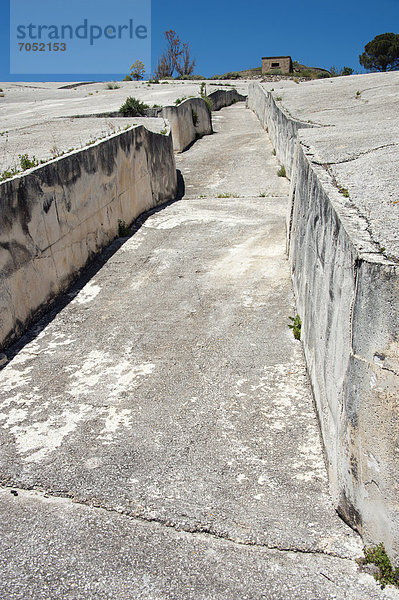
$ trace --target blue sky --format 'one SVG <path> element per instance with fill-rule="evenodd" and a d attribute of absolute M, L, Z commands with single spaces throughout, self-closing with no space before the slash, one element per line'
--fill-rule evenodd
<path fill-rule="evenodd" d="M 182 40 L 189 42 L 197 62 L 196 72 L 205 76 L 260 66 L 261 57 L 267 55 L 291 55 L 293 59 L 309 66 L 328 68 L 332 65 L 339 67 L 349 66 L 360 72 L 358 56 L 363 50 L 365 44 L 379 34 L 390 31 L 399 33 L 399 0 L 362 1 L 340 0 L 330 3 L 320 0 L 287 0 L 276 3 L 265 0 L 203 0 L 197 3 L 186 0 L 152 0 L 151 44 L 152 54 L 152 71 L 155 67 L 157 58 L 164 48 L 163 32 L 168 29 L 175 29 Z M 95 80 L 118 79 L 128 72 L 130 64 L 137 58 L 135 49 L 124 44 L 115 60 L 114 69 L 107 73 L 67 74 L 51 75 L 37 72 L 26 75 L 9 75 L 9 9 L 6 0 L 0 24 L 0 80 Z M 132 6 L 133 0 L 116 0 L 105 2 L 97 0 L 95 15 L 90 13 L 90 18 L 100 20 L 108 16 L 111 7 L 117 21 L 116 3 Z M 38 0 L 50 4 L 53 11 L 57 3 L 70 9 L 72 4 L 59 0 Z M 86 0 L 79 0 L 83 16 Z M 20 0 L 11 0 L 17 4 L 22 13 Z M 99 63 L 103 63 L 101 51 L 99 47 Z"/>

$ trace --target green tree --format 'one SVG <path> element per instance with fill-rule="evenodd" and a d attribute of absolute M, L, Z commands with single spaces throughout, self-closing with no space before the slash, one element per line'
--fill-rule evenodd
<path fill-rule="evenodd" d="M 341 75 L 344 76 L 348 76 L 353 74 L 354 73 L 354 69 L 350 67 L 346 66 L 345 65 L 341 71 Z"/>
<path fill-rule="evenodd" d="M 145 67 L 142 61 L 138 60 L 137 60 L 131 65 L 130 70 L 130 74 L 132 78 L 138 81 L 142 79 L 144 75 L 145 71 Z"/>
<path fill-rule="evenodd" d="M 366 44 L 364 53 L 359 56 L 359 62 L 367 71 L 391 71 L 399 69 L 399 34 L 391 33 L 385 33 L 376 36 L 373 40 Z"/>
<path fill-rule="evenodd" d="M 329 72 L 331 77 L 335 77 L 353 75 L 354 71 L 351 67 L 345 66 L 341 69 L 340 69 L 333 65 L 333 66 L 330 67 Z"/>

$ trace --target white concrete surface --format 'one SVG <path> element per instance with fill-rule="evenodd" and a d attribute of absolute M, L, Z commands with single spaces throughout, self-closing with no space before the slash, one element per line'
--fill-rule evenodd
<path fill-rule="evenodd" d="M 142 126 L 137 126 L 96 143 L 83 150 L 72 152 L 0 184 L 0 268 L 2 275 L 0 282 L 0 343 L 2 347 L 16 338 L 36 315 L 42 309 L 70 284 L 87 262 L 113 240 L 118 233 L 119 221 L 129 225 L 140 213 L 175 197 L 177 192 L 177 177 L 171 136 L 152 133 Z"/>
<path fill-rule="evenodd" d="M 267 136 L 252 113 L 239 104 L 218 112 L 214 136 L 206 136 L 177 158 L 189 196 L 141 217 L 134 235 L 108 252 L 65 299 L 21 341 L 0 374 L 0 471 L 2 475 L 0 556 L 3 600 L 81 598 L 86 600 L 181 599 L 353 600 L 399 598 L 394 589 L 381 590 L 370 575 L 359 573 L 354 559 L 361 554 L 362 539 L 339 519 L 331 502 L 317 422 L 301 346 L 287 326 L 295 308 L 285 247 L 285 224 L 289 187 L 287 180 L 277 177 L 278 164 Z M 220 185 L 211 196 L 209 185 L 219 179 Z"/>
<path fill-rule="evenodd" d="M 281 161 L 287 161 L 291 178 L 291 206 L 288 216 L 289 252 L 298 310 L 303 322 L 303 341 L 328 459 L 331 488 L 336 506 L 344 518 L 361 532 L 366 542 L 383 542 L 395 560 L 399 555 L 399 508 L 398 495 L 399 449 L 398 441 L 399 389 L 398 331 L 399 327 L 399 195 L 399 123 L 397 118 L 399 105 L 399 73 L 393 72 L 340 78 L 297 84 L 290 82 L 250 86 L 249 104 L 266 124 Z"/>

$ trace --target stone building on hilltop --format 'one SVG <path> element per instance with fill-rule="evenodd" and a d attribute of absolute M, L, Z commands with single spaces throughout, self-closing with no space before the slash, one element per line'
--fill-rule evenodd
<path fill-rule="evenodd" d="M 292 60 L 290 56 L 275 56 L 271 57 L 262 57 L 262 75 L 265 75 L 274 71 L 279 71 L 284 74 L 292 73 L 293 69 L 293 65 Z"/>

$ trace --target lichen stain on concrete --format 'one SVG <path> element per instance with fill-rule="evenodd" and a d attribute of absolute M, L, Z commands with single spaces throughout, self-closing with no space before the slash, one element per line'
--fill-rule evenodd
<path fill-rule="evenodd" d="M 76 398 L 92 393 L 97 386 L 101 392 L 101 396 L 111 399 L 115 399 L 123 392 L 129 392 L 139 378 L 146 376 L 151 375 L 155 369 L 155 365 L 151 363 L 146 363 L 136 366 L 132 366 L 128 360 L 124 359 L 113 365 L 113 357 L 106 353 L 94 349 L 80 367 L 76 366 L 76 371 L 70 375 L 71 382 L 68 390 L 71 395 Z"/>
<path fill-rule="evenodd" d="M 133 251 L 139 249 L 143 242 L 147 232 L 142 229 L 140 231 L 140 235 L 136 235 L 128 239 L 125 244 L 122 245 L 118 250 L 119 255 L 132 252 Z"/>
<path fill-rule="evenodd" d="M 91 302 L 99 293 L 101 291 L 101 287 L 92 280 L 80 291 L 71 303 L 72 304 L 85 304 Z"/>
<path fill-rule="evenodd" d="M 145 222 L 144 227 L 154 229 L 173 229 L 183 225 L 219 223 L 221 227 L 238 227 L 248 222 L 253 222 L 253 219 L 249 218 L 243 220 L 242 216 L 239 217 L 233 214 L 229 214 L 228 211 L 223 211 L 222 216 L 216 215 L 214 211 L 211 211 L 206 208 L 195 207 L 191 206 L 187 213 L 183 213 L 170 216 L 159 214 L 154 215 Z"/>
<path fill-rule="evenodd" d="M 88 413 L 92 407 L 82 404 L 72 410 L 67 408 L 60 414 L 51 416 L 45 421 L 38 421 L 29 425 L 16 425 L 10 428 L 10 432 L 15 435 L 15 441 L 17 449 L 20 454 L 29 454 L 23 457 L 26 462 L 35 462 L 37 463 L 46 458 L 47 454 L 55 450 L 60 446 L 67 435 L 75 431 L 79 423 Z"/>
<path fill-rule="evenodd" d="M 23 421 L 26 417 L 28 413 L 28 409 L 18 408 L 11 408 L 8 413 L 0 413 L 0 421 L 4 421 L 2 426 L 5 428 L 9 428 L 14 425 Z"/>
<path fill-rule="evenodd" d="M 253 404 L 256 400 L 259 426 L 265 439 L 273 440 L 284 439 L 292 435 L 292 428 L 298 431 L 293 434 L 298 443 L 291 461 L 291 478 L 299 481 L 308 482 L 316 480 L 327 483 L 324 464 L 321 454 L 320 442 L 317 424 L 309 398 L 305 390 L 307 377 L 305 368 L 301 364 L 299 348 L 293 348 L 292 362 L 284 364 L 278 364 L 265 367 L 265 374 L 258 378 L 258 382 L 250 383 L 243 379 L 237 380 L 235 393 L 237 404 L 242 403 L 242 410 L 248 410 L 248 403 Z M 231 410 L 223 425 L 225 432 L 234 430 L 235 415 L 237 411 Z M 252 450 L 235 447 L 234 439 L 229 438 L 233 453 L 247 455 L 247 460 L 251 461 L 255 458 L 248 455 Z M 273 484 L 269 476 L 262 474 L 258 480 L 258 485 L 267 485 L 273 489 Z M 271 388 L 274 396 L 269 397 Z"/>
<path fill-rule="evenodd" d="M 116 441 L 114 435 L 118 428 L 122 426 L 125 427 L 129 427 L 131 424 L 131 411 L 127 409 L 118 410 L 116 407 L 110 407 L 107 411 L 105 418 L 104 427 L 100 433 L 99 437 L 103 439 L 103 444 L 109 444 Z"/>
<path fill-rule="evenodd" d="M 246 379 L 241 379 L 237 381 L 236 384 L 235 394 L 237 398 L 244 397 L 248 396 L 247 395 L 246 393 L 242 392 L 240 388 L 249 380 Z"/>
<path fill-rule="evenodd" d="M 1 374 L 1 384 L 2 392 L 15 392 L 16 388 L 22 387 L 30 382 L 29 374 L 32 370 L 33 366 L 26 367 L 25 369 L 21 371 L 12 367 L 13 363 L 10 363 L 10 365 L 6 366 L 3 370 Z"/>
<path fill-rule="evenodd" d="M 288 266 L 285 261 L 282 263 L 275 258 L 281 256 L 284 260 L 285 242 L 282 236 L 280 240 L 272 240 L 267 235 L 263 234 L 254 236 L 231 248 L 222 259 L 216 262 L 211 272 L 212 276 L 218 279 L 240 279 L 245 275 L 249 275 L 252 273 L 258 277 L 272 279 L 276 282 L 279 279 L 286 280 L 288 271 Z"/>
<path fill-rule="evenodd" d="M 39 335 L 16 355 L 9 364 L 7 368 L 1 373 L 1 380 L 7 380 L 9 371 L 16 371 L 27 375 L 32 370 L 33 366 L 27 366 L 21 371 L 13 368 L 29 362 L 34 362 L 37 356 L 39 356 L 43 351 L 44 347 L 46 354 L 56 354 L 59 348 L 62 347 L 68 346 L 74 343 L 74 339 L 65 335 L 61 332 L 53 332 L 50 336 L 46 330 L 43 330 Z M 2 384 L 2 390 L 6 391 Z"/>
<path fill-rule="evenodd" d="M 59 333 L 54 333 L 52 337 L 51 341 L 48 342 L 46 346 L 46 353 L 53 354 L 57 353 L 60 347 L 68 346 L 72 344 L 74 340 L 63 335 Z"/>
<path fill-rule="evenodd" d="M 245 308 L 259 308 L 268 306 L 268 302 L 264 299 L 264 295 L 262 300 L 257 301 L 254 297 L 247 292 L 244 292 L 242 296 L 242 306 Z M 258 297 L 262 298 L 262 295 Z"/>
<path fill-rule="evenodd" d="M 102 465 L 102 461 L 103 462 L 101 458 L 96 456 L 94 456 L 89 458 L 84 462 L 84 466 L 88 469 L 94 469 L 98 468 Z"/>
<path fill-rule="evenodd" d="M 217 219 L 213 218 L 215 217 L 206 219 L 205 217 L 191 218 L 187 215 L 179 215 L 168 217 L 158 215 L 147 221 L 144 226 L 149 228 L 162 230 L 163 229 L 167 230 L 172 229 L 185 224 L 202 223 L 214 221 Z"/>

